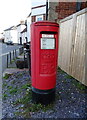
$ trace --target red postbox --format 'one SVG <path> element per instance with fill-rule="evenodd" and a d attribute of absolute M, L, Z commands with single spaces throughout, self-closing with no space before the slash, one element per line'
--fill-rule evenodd
<path fill-rule="evenodd" d="M 36 22 L 31 25 L 31 73 L 32 89 L 32 93 L 33 101 L 38 102 L 40 102 L 44 104 L 47 104 L 54 100 L 55 96 L 56 80 L 57 67 L 58 49 L 58 41 L 59 29 L 59 25 L 57 23 L 45 21 L 39 21 L 41 22 Z"/>

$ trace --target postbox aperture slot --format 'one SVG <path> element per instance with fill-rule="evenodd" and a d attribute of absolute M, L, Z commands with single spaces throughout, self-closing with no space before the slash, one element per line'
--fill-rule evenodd
<path fill-rule="evenodd" d="M 40 40 L 40 42 L 41 46 L 40 44 L 41 49 L 55 49 L 55 39 L 54 34 L 46 34 L 48 33 L 44 34 L 42 33 Z"/>

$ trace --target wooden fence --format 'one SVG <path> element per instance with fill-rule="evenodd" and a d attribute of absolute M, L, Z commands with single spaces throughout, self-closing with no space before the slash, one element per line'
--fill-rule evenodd
<path fill-rule="evenodd" d="M 78 80 L 82 83 L 87 86 L 87 8 L 84 9 L 64 19 L 60 21 L 60 27 L 59 44 L 59 55 L 58 64 L 60 67 L 62 69 L 70 75 Z"/>

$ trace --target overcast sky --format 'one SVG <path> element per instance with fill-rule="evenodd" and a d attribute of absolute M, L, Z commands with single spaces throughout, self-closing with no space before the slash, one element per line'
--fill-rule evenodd
<path fill-rule="evenodd" d="M 31 7 L 31 2 L 30 1 L 32 0 L 0 0 L 0 33 L 5 29 L 6 29 L 14 25 L 19 24 L 20 20 L 23 20 L 29 15 Z"/>

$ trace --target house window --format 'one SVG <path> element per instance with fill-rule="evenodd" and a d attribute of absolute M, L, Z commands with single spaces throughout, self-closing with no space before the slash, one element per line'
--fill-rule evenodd
<path fill-rule="evenodd" d="M 41 16 L 36 16 L 36 21 L 42 21 L 43 19 L 43 15 L 39 15 Z"/>

